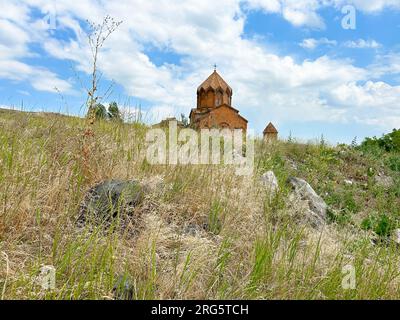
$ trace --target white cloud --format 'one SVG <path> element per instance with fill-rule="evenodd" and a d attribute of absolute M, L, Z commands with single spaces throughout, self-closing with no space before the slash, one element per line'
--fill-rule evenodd
<path fill-rule="evenodd" d="M 355 41 L 348 41 L 344 43 L 344 46 L 350 48 L 363 49 L 367 48 L 368 49 L 376 49 L 381 47 L 382 45 L 376 41 L 374 40 L 369 40 L 359 39 Z"/>
<path fill-rule="evenodd" d="M 299 45 L 304 48 L 307 49 L 313 50 L 322 45 L 331 46 L 335 46 L 337 45 L 337 41 L 333 40 L 330 40 L 326 38 L 315 39 L 313 38 L 307 38 L 309 39 L 304 39 Z"/>
<path fill-rule="evenodd" d="M 400 86 L 392 86 L 386 83 L 380 81 L 378 82 L 367 81 L 364 85 L 358 85 L 355 83 L 344 84 L 332 91 L 332 97 L 337 105 L 347 107 L 351 106 L 352 108 L 353 119 L 358 122 L 370 125 L 379 126 L 388 130 L 400 126 L 400 109 L 399 105 L 400 97 Z"/>
<path fill-rule="evenodd" d="M 43 68 L 30 66 L 31 65 L 14 60 L 10 60 L 0 59 L 0 78 L 6 79 L 14 81 L 26 81 L 30 83 L 32 87 L 39 91 L 56 92 L 73 92 L 71 83 L 61 79 L 59 79 L 57 75 Z"/>
<path fill-rule="evenodd" d="M 53 72 L 43 67 L 32 66 L 20 59 L 36 57 L 38 55 L 31 52 L 29 45 L 32 43 L 42 43 L 46 36 L 46 27 L 41 20 L 36 21 L 32 21 L 29 15 L 30 10 L 27 4 L 21 1 L 12 2 L 4 0 L 0 0 L 0 6 L 2 9 L 0 12 L 0 78 L 16 81 L 28 81 L 35 90 L 53 92 L 55 87 L 62 92 L 72 92 L 72 85 L 67 81 L 61 79 Z"/>
<path fill-rule="evenodd" d="M 293 24 L 293 25 L 298 27 L 305 26 L 322 29 L 325 28 L 325 24 L 323 20 L 317 13 L 313 5 L 309 6 L 305 6 L 301 3 L 298 3 L 298 5 L 293 5 L 285 7 L 282 12 L 284 18 Z"/>
<path fill-rule="evenodd" d="M 397 0 L 333 0 L 334 3 L 337 7 L 346 5 L 350 4 L 354 5 L 357 9 L 367 13 L 375 13 L 387 8 L 398 9 L 400 9 L 400 2 Z"/>
<path fill-rule="evenodd" d="M 248 0 L 243 2 L 247 3 L 250 9 L 260 9 L 268 13 L 280 14 L 286 20 L 295 26 L 300 27 L 305 27 L 321 29 L 325 28 L 325 24 L 318 12 L 322 9 L 328 7 L 334 7 L 338 10 L 344 6 L 350 4 L 355 6 L 355 8 L 366 13 L 375 13 L 381 11 L 386 8 L 400 9 L 400 1 L 396 0 Z"/>
<path fill-rule="evenodd" d="M 400 120 L 400 116 L 392 116 L 388 115 L 390 116 L 385 116 L 378 118 L 367 118 L 367 119 L 360 117 L 362 118 L 356 117 L 355 120 L 356 122 L 376 127 L 384 128 L 386 133 L 392 129 L 398 129 L 399 127 Z"/>
<path fill-rule="evenodd" d="M 400 53 L 391 52 L 391 53 L 383 55 L 377 55 L 375 58 L 375 62 L 368 68 L 371 72 L 371 76 L 377 79 L 383 76 L 384 75 L 393 75 L 400 74 Z"/>
<path fill-rule="evenodd" d="M 349 105 L 359 108 L 378 108 L 382 110 L 382 108 L 387 108 L 395 112 L 399 112 L 398 107 L 398 103 L 400 100 L 400 86 L 391 86 L 383 82 L 376 82 L 368 81 L 363 85 L 358 85 L 354 82 L 341 85 L 332 92 L 340 104 L 345 105 Z"/>
<path fill-rule="evenodd" d="M 4 0 L 0 0 L 0 6 L 3 10 L 0 10 L 0 19 L 7 19 L 14 22 L 18 23 L 22 25 L 27 21 L 29 20 L 29 14 L 30 10 L 26 4 L 22 2 L 17 0 L 15 1 Z"/>
<path fill-rule="evenodd" d="M 277 13 L 282 15 L 284 19 L 285 19 L 295 26 L 301 27 L 304 26 L 314 28 L 322 29 L 326 26 L 323 20 L 317 12 L 322 5 L 321 0 L 295 0 L 297 1 L 289 0 L 247 0 L 249 7 L 253 9 L 261 9 L 268 13 Z"/>
<path fill-rule="evenodd" d="M 0 109 L 12 110 L 16 110 L 16 108 L 12 106 L 8 105 L 0 104 Z"/>

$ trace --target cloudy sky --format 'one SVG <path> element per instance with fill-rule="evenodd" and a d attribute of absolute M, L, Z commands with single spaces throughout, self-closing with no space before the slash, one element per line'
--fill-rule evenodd
<path fill-rule="evenodd" d="M 212 72 L 214 63 L 218 65 L 218 70 L 234 91 L 233 104 L 249 121 L 249 127 L 260 133 L 269 121 L 275 122 L 283 137 L 291 135 L 305 140 L 316 138 L 322 135 L 331 142 L 350 142 L 356 135 L 360 141 L 365 136 L 379 135 L 400 126 L 400 0 L 184 0 L 127 0 L 111 1 L 89 0 L 0 0 L 0 106 L 19 109 L 51 111 L 82 115 L 90 62 L 90 53 L 85 35 L 86 20 L 101 21 L 106 14 L 124 22 L 108 40 L 100 57 L 100 69 L 103 74 L 101 90 L 106 91 L 111 81 L 115 82 L 111 96 L 105 97 L 105 102 L 115 100 L 127 108 L 133 109 L 140 105 L 149 122 L 171 115 L 188 114 L 196 102 L 196 88 Z M 350 9 L 355 8 L 355 21 L 346 19 Z M 353 21 L 355 29 L 343 28 L 343 20 L 348 27 Z"/>

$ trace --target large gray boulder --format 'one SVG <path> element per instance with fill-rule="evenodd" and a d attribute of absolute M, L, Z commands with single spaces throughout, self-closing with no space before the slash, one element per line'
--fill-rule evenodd
<path fill-rule="evenodd" d="M 388 176 L 385 175 L 380 173 L 374 177 L 375 181 L 376 184 L 381 187 L 386 189 L 390 189 L 394 184 L 394 180 L 392 177 Z"/>
<path fill-rule="evenodd" d="M 95 186 L 89 190 L 81 204 L 79 222 L 93 221 L 97 223 L 110 222 L 119 215 L 122 216 L 129 214 L 137 206 L 142 202 L 144 195 L 144 189 L 139 182 L 135 181 L 107 180 Z"/>
<path fill-rule="evenodd" d="M 324 200 L 317 194 L 314 190 L 306 181 L 299 178 L 292 177 L 288 181 L 293 188 L 295 192 L 296 197 L 303 201 L 307 201 L 309 209 L 306 213 L 308 221 L 312 224 L 313 227 L 319 228 L 326 224 L 327 218 L 328 207 Z"/>

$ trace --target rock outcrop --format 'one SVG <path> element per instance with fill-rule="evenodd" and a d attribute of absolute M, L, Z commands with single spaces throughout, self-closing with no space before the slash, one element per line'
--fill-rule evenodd
<path fill-rule="evenodd" d="M 387 189 L 391 188 L 394 184 L 394 181 L 392 177 L 384 175 L 385 174 L 379 174 L 375 176 L 375 183 L 379 186 L 383 188 Z"/>
<path fill-rule="evenodd" d="M 269 193 L 273 196 L 278 192 L 279 192 L 279 184 L 277 179 L 273 171 L 269 171 L 262 175 L 260 179 L 262 184 Z"/>
<path fill-rule="evenodd" d="M 86 195 L 84 200 L 81 204 L 79 222 L 95 221 L 97 223 L 110 222 L 119 215 L 122 216 L 128 214 L 137 206 L 142 202 L 145 193 L 142 185 L 138 182 L 134 180 L 130 181 L 112 180 L 105 181 L 91 188 Z"/>
<path fill-rule="evenodd" d="M 315 228 L 320 228 L 325 225 L 327 221 L 327 217 L 328 207 L 324 200 L 320 197 L 308 183 L 304 180 L 297 178 L 293 177 L 288 180 L 288 183 L 292 186 L 294 190 L 295 196 L 297 200 L 306 201 L 308 205 L 308 209 L 306 213 L 306 218 L 309 223 Z"/>

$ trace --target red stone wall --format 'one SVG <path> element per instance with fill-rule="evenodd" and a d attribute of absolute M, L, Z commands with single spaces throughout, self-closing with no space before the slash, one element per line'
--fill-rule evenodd
<path fill-rule="evenodd" d="M 205 117 L 200 120 L 198 126 L 200 129 L 205 128 L 212 128 L 216 127 L 221 128 L 240 129 L 247 130 L 247 122 L 242 118 L 232 109 L 228 107 L 221 107 L 216 109 L 211 112 Z"/>
<path fill-rule="evenodd" d="M 203 91 L 203 90 L 199 93 L 198 100 L 198 104 L 197 108 L 199 109 L 204 108 L 214 108 L 219 106 L 223 104 L 228 104 L 229 106 L 231 102 L 231 98 L 227 91 L 226 92 L 219 90 L 215 91 L 213 90 Z"/>

